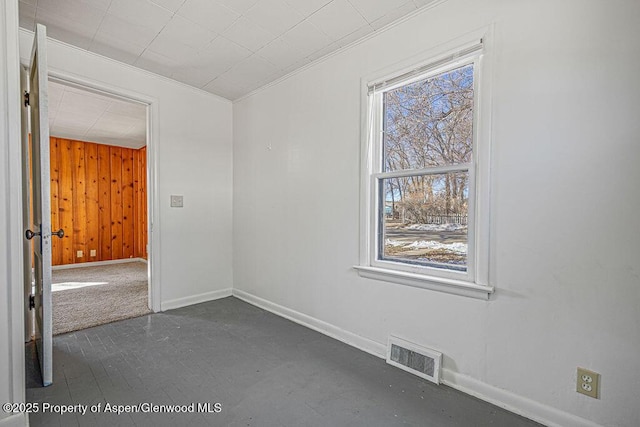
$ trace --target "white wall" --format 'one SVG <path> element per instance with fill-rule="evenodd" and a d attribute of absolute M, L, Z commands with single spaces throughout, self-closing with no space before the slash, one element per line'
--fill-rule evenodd
<path fill-rule="evenodd" d="M 0 4 L 0 245 L 0 403 L 10 402 L 15 403 L 25 402 L 24 374 L 24 356 L 22 311 L 23 307 L 21 261 L 22 255 L 20 144 L 19 64 L 17 31 L 18 25 L 18 0 L 8 0 Z M 21 414 L 10 415 L 0 409 L 0 426 L 4 427 L 24 425 L 27 419 Z"/>
<path fill-rule="evenodd" d="M 64 74 L 121 92 L 131 92 L 154 101 L 157 108 L 156 123 L 152 130 L 157 132 L 152 141 L 157 147 L 157 189 L 159 210 L 153 214 L 155 225 L 151 237 L 160 241 L 160 255 L 156 260 L 159 270 L 154 279 L 154 285 L 160 283 L 162 310 L 195 303 L 229 293 L 232 286 L 231 249 L 232 233 L 232 106 L 229 101 L 184 85 L 50 39 L 48 46 L 49 69 L 58 74 Z M 20 52 L 23 60 L 27 58 L 31 49 L 32 33 L 20 30 Z M 184 195 L 184 208 L 170 208 L 170 198 L 172 194 Z"/>
<path fill-rule="evenodd" d="M 230 294 L 232 285 L 231 249 L 232 239 L 232 106 L 229 101 L 183 85 L 55 41 L 51 39 L 48 44 L 49 67 L 57 74 L 121 93 L 132 93 L 152 102 L 153 118 L 152 129 L 156 155 L 157 192 L 159 207 L 152 215 L 155 226 L 152 234 L 154 245 L 158 245 L 154 286 L 161 286 L 160 302 L 163 309 L 190 304 Z M 21 219 L 19 61 L 28 62 L 33 37 L 31 33 L 18 30 L 18 0 L 5 0 L 0 9 L 0 157 L 0 402 L 24 402 L 24 382 L 23 309 L 21 261 L 22 233 Z M 10 416 L 0 410 L 0 426 L 25 425 L 27 419 L 23 415 Z M 169 208 L 170 194 L 184 194 L 184 209 Z"/>
<path fill-rule="evenodd" d="M 640 153 L 640 57 L 640 3 L 633 1 L 565 1 L 449 0 L 395 27 L 234 104 L 234 290 L 259 302 L 330 331 L 344 331 L 342 338 L 362 337 L 381 349 L 390 333 L 444 352 L 445 381 L 553 425 L 640 426 L 638 355 L 640 351 L 640 269 L 639 265 Z M 491 283 L 498 290 L 489 302 L 360 278 L 352 267 L 359 262 L 359 219 L 360 78 L 495 22 L 493 65 L 493 117 Z M 602 373 L 601 397 L 598 401 L 575 393 L 575 378 L 578 365 Z"/>

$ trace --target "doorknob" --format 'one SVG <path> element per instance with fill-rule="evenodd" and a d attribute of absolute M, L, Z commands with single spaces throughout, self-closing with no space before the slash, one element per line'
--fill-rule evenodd
<path fill-rule="evenodd" d="M 34 232 L 29 229 L 27 229 L 25 233 L 25 237 L 29 240 L 36 236 L 40 236 L 42 234 L 39 232 Z"/>
<path fill-rule="evenodd" d="M 36 236 L 40 236 L 42 232 L 34 232 L 28 229 L 25 233 L 26 238 L 29 240 Z M 64 230 L 62 229 L 57 230 L 59 231 L 53 232 L 52 232 L 51 236 L 56 236 L 60 238 L 64 238 Z"/>

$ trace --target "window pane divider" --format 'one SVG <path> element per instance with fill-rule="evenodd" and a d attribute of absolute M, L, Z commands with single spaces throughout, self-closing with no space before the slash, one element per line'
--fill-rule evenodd
<path fill-rule="evenodd" d="M 421 169 L 412 169 L 377 173 L 372 175 L 376 179 L 383 179 L 430 175 L 442 174 L 456 172 L 464 172 L 472 170 L 472 163 L 460 164 L 425 168 Z"/>

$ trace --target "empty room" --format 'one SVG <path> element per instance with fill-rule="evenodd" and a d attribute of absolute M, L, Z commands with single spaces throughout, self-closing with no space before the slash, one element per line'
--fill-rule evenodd
<path fill-rule="evenodd" d="M 4 0 L 0 6 L 0 382 L 0 427 L 30 426 L 488 426 L 637 427 L 640 423 L 638 354 L 640 350 L 640 227 L 635 209 L 640 209 L 640 57 L 640 2 L 628 0 Z M 107 265 L 124 272 L 123 259 L 141 264 L 145 312 L 55 332 L 56 295 L 61 286 L 108 290 L 98 276 L 55 280 L 61 272 Z M 103 96 L 82 106 L 62 106 L 65 92 Z M 101 295 L 88 296 L 114 313 L 125 304 Z M 111 140 L 99 118 L 116 125 Z M 90 125 L 79 121 L 102 105 Z M 116 111 L 119 101 L 135 108 Z M 100 201 L 101 187 L 110 199 Z"/>

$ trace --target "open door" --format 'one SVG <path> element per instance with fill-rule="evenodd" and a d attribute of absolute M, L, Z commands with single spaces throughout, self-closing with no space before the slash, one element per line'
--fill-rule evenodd
<path fill-rule="evenodd" d="M 29 109 L 28 104 L 23 102 L 21 108 L 21 136 L 22 142 L 21 146 L 22 162 L 22 202 L 23 208 L 22 223 L 24 228 L 23 233 L 27 228 L 31 228 L 31 185 L 30 150 Z M 30 342 L 33 338 L 33 324 L 34 320 L 30 305 L 30 298 L 33 292 L 32 245 L 30 241 L 25 240 L 23 247 L 23 264 L 24 302 L 25 342 Z M 20 76 L 21 94 L 28 93 L 28 69 L 21 65 L 20 68 Z"/>
<path fill-rule="evenodd" d="M 28 80 L 29 92 L 25 96 L 25 103 L 29 105 L 31 141 L 30 145 L 31 193 L 32 218 L 33 222 L 25 234 L 26 239 L 32 241 L 33 255 L 32 259 L 34 272 L 34 293 L 29 301 L 35 317 L 34 327 L 37 352 L 44 386 L 52 385 L 52 308 L 51 285 L 51 238 L 50 179 L 48 104 L 47 85 L 48 80 L 46 50 L 46 27 L 37 24 L 31 56 Z M 62 232 L 56 234 L 61 237 Z"/>

